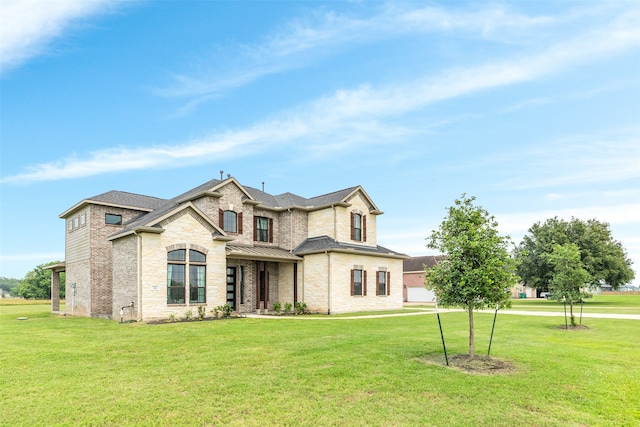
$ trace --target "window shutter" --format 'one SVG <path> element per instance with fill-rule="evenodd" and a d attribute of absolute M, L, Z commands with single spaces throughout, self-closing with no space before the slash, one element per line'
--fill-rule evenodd
<path fill-rule="evenodd" d="M 366 220 L 366 216 L 364 215 L 362 215 L 362 237 L 362 241 L 365 242 L 366 242 L 367 238 Z"/>
<path fill-rule="evenodd" d="M 269 238 L 268 236 L 269 243 L 273 243 L 273 219 L 271 218 L 269 218 L 268 223 L 268 230 Z"/>
<path fill-rule="evenodd" d="M 253 240 L 256 241 L 257 241 L 258 236 L 257 235 L 257 224 L 258 218 L 254 216 L 253 219 Z"/>
<path fill-rule="evenodd" d="M 223 229 L 224 229 L 224 211 L 221 209 L 219 209 L 219 227 Z"/>
<path fill-rule="evenodd" d="M 243 232 L 242 211 L 237 215 L 237 226 L 238 234 L 242 234 Z"/>
<path fill-rule="evenodd" d="M 387 282 L 386 287 L 387 295 L 390 295 L 390 272 L 387 272 Z"/>
<path fill-rule="evenodd" d="M 367 270 L 363 271 L 363 296 L 366 296 L 367 294 Z"/>
<path fill-rule="evenodd" d="M 350 222 L 351 232 L 351 240 L 355 240 L 355 236 L 354 217 L 355 215 L 352 211 L 351 213 L 351 218 Z"/>
<path fill-rule="evenodd" d="M 352 269 L 350 273 L 351 273 L 351 296 L 354 296 L 354 270 Z"/>
<path fill-rule="evenodd" d="M 380 283 L 379 279 L 380 277 L 379 272 L 377 272 L 376 275 L 376 295 L 380 295 Z"/>

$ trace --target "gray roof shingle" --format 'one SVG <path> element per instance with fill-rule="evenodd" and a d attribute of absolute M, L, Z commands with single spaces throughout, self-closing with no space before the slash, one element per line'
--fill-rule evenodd
<path fill-rule="evenodd" d="M 381 246 L 370 246 L 346 243 L 342 243 L 325 235 L 324 236 L 314 237 L 307 239 L 294 249 L 293 253 L 297 255 L 301 255 L 320 252 L 327 250 L 352 250 L 362 252 L 366 252 L 374 254 L 398 256 L 399 257 L 407 257 L 407 255 L 393 251 Z"/>

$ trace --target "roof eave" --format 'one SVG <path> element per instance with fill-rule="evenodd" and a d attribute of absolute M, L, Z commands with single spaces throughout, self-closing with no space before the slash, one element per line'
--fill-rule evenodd
<path fill-rule="evenodd" d="M 63 219 L 88 205 L 95 205 L 104 206 L 134 210 L 142 212 L 152 212 L 153 209 L 121 204 L 113 203 L 102 202 L 89 199 L 85 199 L 72 207 L 68 209 L 58 216 Z"/>

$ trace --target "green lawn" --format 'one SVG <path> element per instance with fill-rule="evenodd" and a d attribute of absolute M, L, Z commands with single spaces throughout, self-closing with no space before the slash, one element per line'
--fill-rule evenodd
<path fill-rule="evenodd" d="M 583 309 L 583 313 L 604 313 L 627 314 L 640 314 L 640 295 L 614 295 L 610 296 L 594 295 L 593 298 L 588 298 L 584 300 Z M 536 299 L 514 299 L 512 302 L 512 310 L 542 311 L 548 311 L 561 312 L 565 309 L 563 303 L 554 300 Z M 574 314 L 579 313 L 580 308 L 580 304 L 574 304 Z"/>
<path fill-rule="evenodd" d="M 291 319 L 238 319 L 157 325 L 125 324 L 99 319 L 60 317 L 49 314 L 47 305 L 0 306 L 0 426 L 90 425 L 95 426 L 155 425 L 160 426 L 257 425 L 386 426 L 423 425 L 482 426 L 636 426 L 640 417 L 639 320 L 586 319 L 587 330 L 569 331 L 555 328 L 564 322 L 556 317 L 499 316 L 491 355 L 512 362 L 517 370 L 509 374 L 482 376 L 465 373 L 441 365 L 424 363 L 419 360 L 443 354 L 436 315 L 326 321 Z M 449 354 L 467 351 L 466 313 L 441 314 Z M 477 314 L 477 353 L 486 352 L 493 315 Z"/>

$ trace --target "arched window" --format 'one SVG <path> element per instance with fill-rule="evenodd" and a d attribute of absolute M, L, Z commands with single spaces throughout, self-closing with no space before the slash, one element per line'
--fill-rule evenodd
<path fill-rule="evenodd" d="M 237 213 L 231 210 L 223 211 L 221 208 L 219 211 L 219 224 L 225 232 L 235 233 L 242 234 L 242 213 Z"/>
<path fill-rule="evenodd" d="M 186 272 L 189 271 L 189 303 L 206 303 L 206 254 L 195 250 L 188 250 L 188 259 L 186 249 L 178 249 L 168 252 L 167 258 L 167 304 L 186 304 Z"/>
<path fill-rule="evenodd" d="M 237 231 L 237 215 L 235 212 L 231 211 L 224 211 L 223 216 L 223 230 L 227 232 L 231 232 L 236 233 Z"/>

